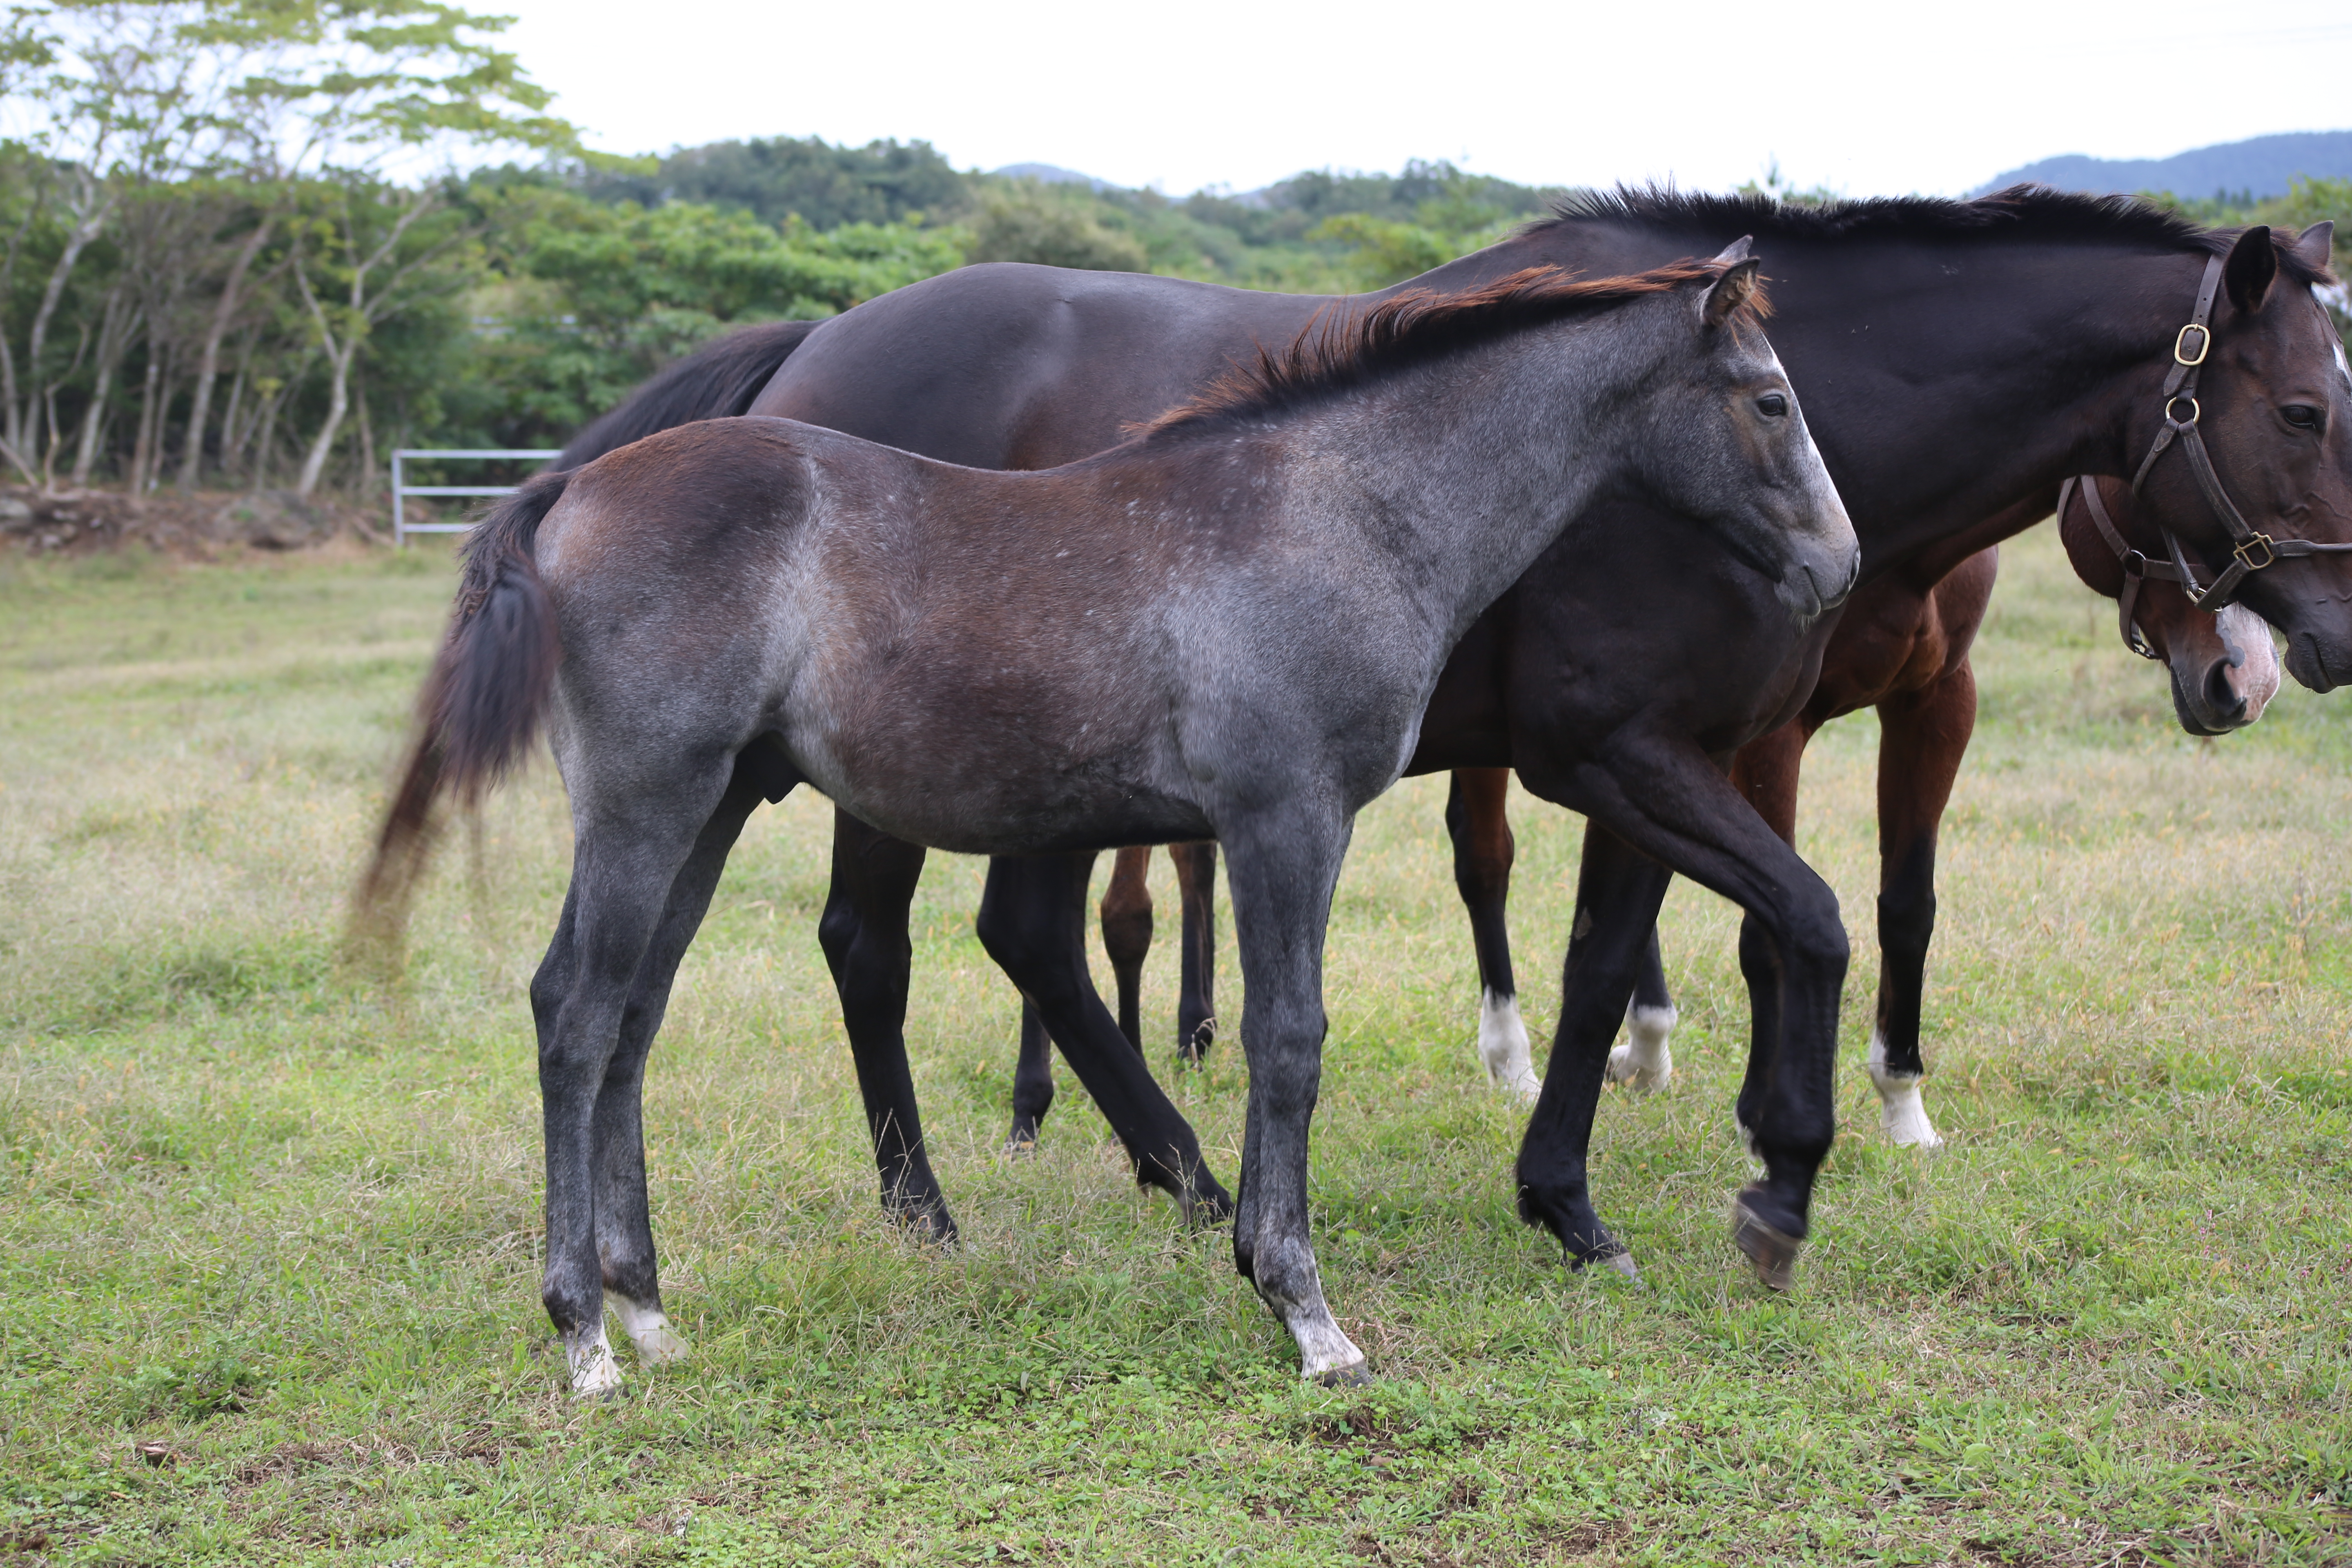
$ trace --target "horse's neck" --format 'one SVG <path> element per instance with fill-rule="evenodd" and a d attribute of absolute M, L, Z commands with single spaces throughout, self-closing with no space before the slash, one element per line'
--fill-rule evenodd
<path fill-rule="evenodd" d="M 1981 246 L 1956 254 L 1957 287 L 1913 263 L 1914 285 L 1848 289 L 1828 270 L 1779 292 L 1771 331 L 1864 547 L 1865 576 L 1997 542 L 1986 523 L 2054 493 L 2071 473 L 2123 473 L 2133 412 L 2154 400 L 2175 316 L 2186 320 L 2201 258 L 2085 252 L 2062 272 L 2050 265 L 2051 252 Z M 1868 267 L 1867 252 L 1853 247 L 1851 266 Z"/>
<path fill-rule="evenodd" d="M 1932 237 L 1826 244 L 1757 236 L 1777 311 L 1768 329 L 1803 404 L 1809 424 L 1864 544 L 1865 575 L 1995 542 L 1985 525 L 2077 472 L 2127 473 L 2125 440 L 2130 412 L 2154 395 L 2173 330 L 2187 317 L 2203 258 L 2118 251 L 2074 243 L 1949 241 L 1942 258 Z M 1606 222 L 1565 222 L 1512 237 L 1397 287 L 1457 289 L 1543 264 L 1600 277 L 1716 251 L 1741 236 Z"/>
<path fill-rule="evenodd" d="M 1557 344 L 1536 331 L 1416 370 L 1305 417 L 1292 449 L 1310 493 L 1332 496 L 1343 528 L 1360 534 L 1395 565 L 1395 584 L 1439 636 L 1438 657 L 1548 548 L 1595 492 L 1612 457 L 1604 414 L 1620 401 L 1622 368 L 1601 353 L 1582 356 L 1590 374 L 1562 375 Z"/>

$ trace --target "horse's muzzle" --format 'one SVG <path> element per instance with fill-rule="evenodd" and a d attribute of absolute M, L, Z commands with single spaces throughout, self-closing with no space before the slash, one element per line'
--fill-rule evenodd
<path fill-rule="evenodd" d="M 1801 626 L 1809 626 L 1849 597 L 1858 579 L 1861 558 L 1858 543 L 1850 543 L 1841 558 L 1824 553 L 1820 558 L 1793 560 L 1775 584 L 1776 596 Z"/>
<path fill-rule="evenodd" d="M 2305 630 L 2290 633 L 2285 665 L 2296 682 L 2315 692 L 2326 693 L 2352 679 L 2352 650 L 2335 639 L 2323 639 L 2317 633 Z"/>

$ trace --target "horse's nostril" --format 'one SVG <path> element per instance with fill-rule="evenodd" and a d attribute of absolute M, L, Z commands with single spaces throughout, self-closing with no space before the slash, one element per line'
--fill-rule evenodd
<path fill-rule="evenodd" d="M 2248 707 L 2248 700 L 2233 679 L 2237 668 L 2231 661 L 2219 661 L 2210 668 L 2205 684 L 2209 708 L 2217 719 L 2233 722 L 2243 718 Z"/>

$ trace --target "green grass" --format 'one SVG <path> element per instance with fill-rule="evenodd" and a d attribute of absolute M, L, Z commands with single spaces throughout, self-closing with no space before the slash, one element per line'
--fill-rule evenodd
<path fill-rule="evenodd" d="M 1312 1187 L 1327 1288 L 1381 1378 L 1368 1394 L 1301 1388 L 1289 1340 L 1232 1273 L 1224 1233 L 1186 1234 L 1164 1200 L 1139 1195 L 1071 1079 L 1033 1160 L 1003 1160 L 1017 1003 L 971 937 L 980 867 L 936 857 L 916 910 L 915 1072 L 963 1247 L 919 1249 L 881 1219 L 848 1060 L 813 933 L 825 883 L 827 808 L 805 794 L 754 819 L 684 973 L 649 1081 L 650 1165 L 668 1307 L 697 1351 L 608 1406 L 573 1405 L 540 1306 L 536 1092 L 523 989 L 562 892 L 566 833 L 559 784 L 545 767 L 495 800 L 473 856 L 457 840 L 425 897 L 410 983 L 396 995 L 354 988 L 333 962 L 342 902 L 447 597 L 447 563 L 418 553 L 184 568 L 133 559 L 0 569 L 0 1561 L 73 1563 L 2315 1563 L 2352 1561 L 2352 980 L 2347 838 L 2352 711 L 2290 689 L 2256 731 L 2212 745 L 2178 733 L 2164 688 L 2040 537 L 2012 547 L 1979 658 L 1985 720 L 1949 819 L 1929 1008 L 1930 1103 L 1952 1146 L 1934 1157 L 1886 1148 L 1860 1064 L 1874 979 L 1874 721 L 1833 725 L 1811 756 L 1803 848 L 1842 891 L 1855 937 L 1834 1150 L 1799 1289 L 1767 1300 L 1727 1243 L 1726 1200 L 1746 1173 L 1728 1121 L 1746 1041 L 1730 910 L 1678 885 L 1664 932 L 1684 1018 L 1672 1090 L 1604 1100 L 1596 1173 L 1603 1210 L 1641 1257 L 1647 1288 L 1570 1275 L 1511 1211 L 1517 1112 L 1487 1091 L 1473 1058 L 1474 973 L 1439 824 L 1443 781 L 1410 782 L 1366 813 L 1340 894 L 1329 962 L 1332 1025 Z M 1523 799 L 1515 926 L 1534 1025 L 1548 1028 L 1580 825 Z M 1245 1079 L 1231 1043 L 1173 1088 L 1225 1179 L 1235 1171 Z M 1174 958 L 1164 941 L 1150 969 L 1152 1056 L 1166 1068 Z"/>

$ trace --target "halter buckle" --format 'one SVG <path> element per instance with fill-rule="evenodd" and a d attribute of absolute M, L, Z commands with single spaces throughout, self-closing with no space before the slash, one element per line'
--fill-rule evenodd
<path fill-rule="evenodd" d="M 2191 322 L 2182 326 L 2177 334 L 2173 353 L 2174 361 L 2180 365 L 2192 368 L 2201 364 L 2206 358 L 2210 346 L 2211 335 L 2210 328 L 2201 323 Z M 2197 333 L 2193 355 L 2189 351 L 2189 336 Z"/>
<path fill-rule="evenodd" d="M 2194 395 L 2180 394 L 2168 399 L 2164 408 L 2164 416 L 2168 423 L 2179 428 L 2185 428 L 2198 425 L 2201 416 L 2201 408 Z M 2191 411 L 2185 420 L 2176 417 L 2173 411 L 2176 405 L 2186 403 Z"/>
<path fill-rule="evenodd" d="M 2278 558 L 2273 539 L 2267 534 L 2256 532 L 2234 547 L 2232 554 L 2251 572 L 2263 570 L 2273 564 Z M 2250 552 L 2258 548 L 2263 557 L 2257 562 Z"/>

